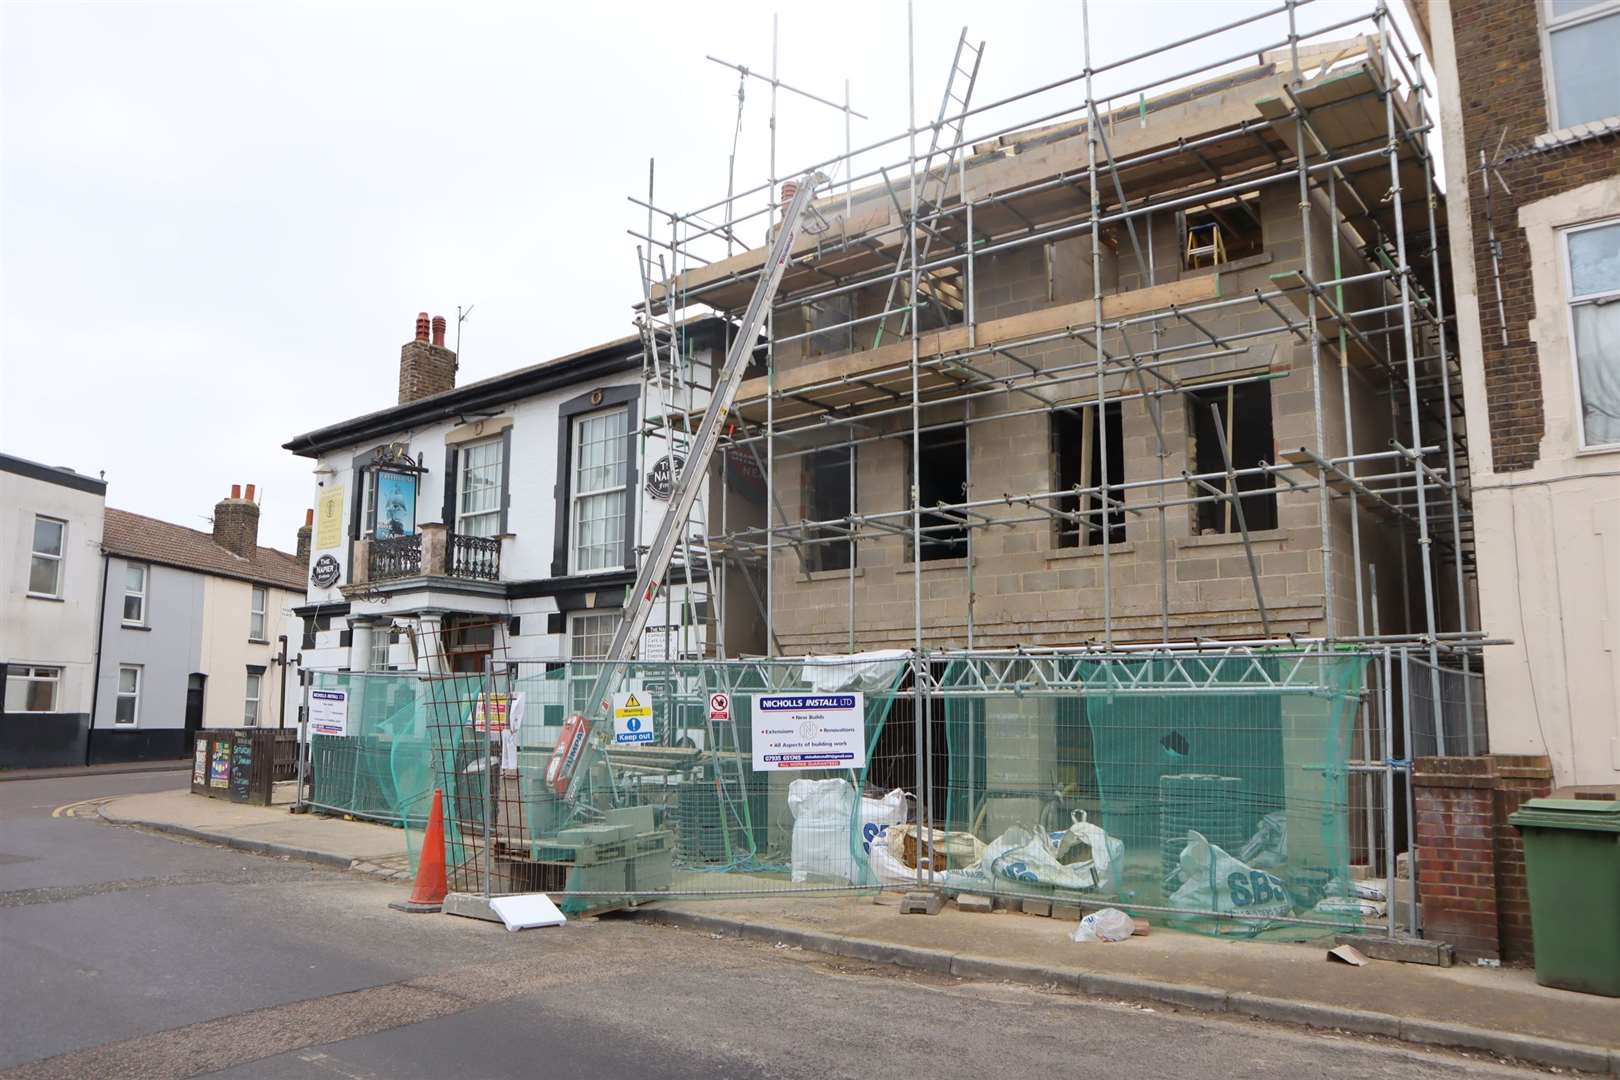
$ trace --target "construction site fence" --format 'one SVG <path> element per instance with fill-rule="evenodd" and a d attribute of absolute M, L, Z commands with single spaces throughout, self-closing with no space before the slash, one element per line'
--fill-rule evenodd
<path fill-rule="evenodd" d="M 435 788 L 441 791 L 449 888 L 483 896 L 546 892 L 572 912 L 655 900 L 844 893 L 916 888 L 1092 906 L 1108 904 L 1210 933 L 1308 937 L 1333 929 L 1416 926 L 1416 896 L 1406 887 L 1407 916 L 1392 911 L 1410 806 L 1410 751 L 1436 722 L 1428 670 L 1404 648 L 1045 654 L 663 662 L 635 661 L 613 666 L 613 695 L 587 730 L 574 731 L 601 662 L 494 662 L 484 674 L 311 673 L 307 692 L 341 690 L 346 698 L 344 733 L 309 736 L 310 807 L 399 825 L 414 866 Z M 788 715 L 787 742 L 826 759 L 771 760 Z M 1442 693 L 1479 692 L 1447 674 Z M 1448 733 L 1439 752 L 1462 752 Z"/>

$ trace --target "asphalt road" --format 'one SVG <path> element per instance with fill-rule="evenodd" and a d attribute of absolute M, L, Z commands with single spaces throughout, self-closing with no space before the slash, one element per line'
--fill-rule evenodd
<path fill-rule="evenodd" d="M 1479 1058 L 1007 986 L 919 975 L 694 932 L 644 926 L 610 918 L 520 934 L 465 919 L 397 914 L 384 906 L 402 890 L 352 875 L 152 835 L 53 810 L 82 799 L 182 785 L 185 775 L 171 772 L 0 783 L 0 1079 L 224 1077 L 284 1080 L 481 1080 L 485 1078 L 695 1078 L 924 1076 L 933 1079 L 1102 1075 L 1114 1079 L 1532 1076 Z"/>

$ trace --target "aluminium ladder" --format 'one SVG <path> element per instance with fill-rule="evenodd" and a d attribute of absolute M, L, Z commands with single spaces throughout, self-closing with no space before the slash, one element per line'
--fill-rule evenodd
<path fill-rule="evenodd" d="M 824 173 L 805 173 L 783 214 L 780 228 L 771 246 L 760 277 L 714 385 L 705 414 L 688 449 L 688 459 L 674 483 L 670 499 L 625 604 L 620 623 L 582 712 L 587 717 L 595 717 L 625 662 L 633 659 L 668 567 L 681 540 L 745 370 L 770 311 L 816 187 L 829 183 Z"/>

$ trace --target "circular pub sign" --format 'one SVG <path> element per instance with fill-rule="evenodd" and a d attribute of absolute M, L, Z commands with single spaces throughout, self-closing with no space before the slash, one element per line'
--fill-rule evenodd
<path fill-rule="evenodd" d="M 646 482 L 646 489 L 653 498 L 663 501 L 669 500 L 672 494 L 675 477 L 684 468 L 685 458 L 678 453 L 659 458 L 654 464 L 648 475 Z"/>
<path fill-rule="evenodd" d="M 315 561 L 311 574 L 311 581 L 320 588 L 331 588 L 337 584 L 341 576 L 341 566 L 332 554 L 322 554 Z"/>

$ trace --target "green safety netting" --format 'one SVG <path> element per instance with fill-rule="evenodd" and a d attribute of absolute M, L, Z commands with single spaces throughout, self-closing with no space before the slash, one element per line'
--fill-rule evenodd
<path fill-rule="evenodd" d="M 1365 912 L 1350 876 L 1350 823 L 1347 742 L 1361 688 L 1365 660 L 1352 655 L 1257 654 L 1208 656 L 1161 656 L 1050 659 L 1042 669 L 1020 660 L 955 662 L 943 677 L 948 761 L 943 797 L 945 829 L 971 833 L 988 848 L 973 872 L 945 874 L 948 885 L 1014 896 L 1114 904 L 1209 932 L 1285 934 L 1291 936 L 1321 934 L 1326 926 L 1358 926 Z"/>

